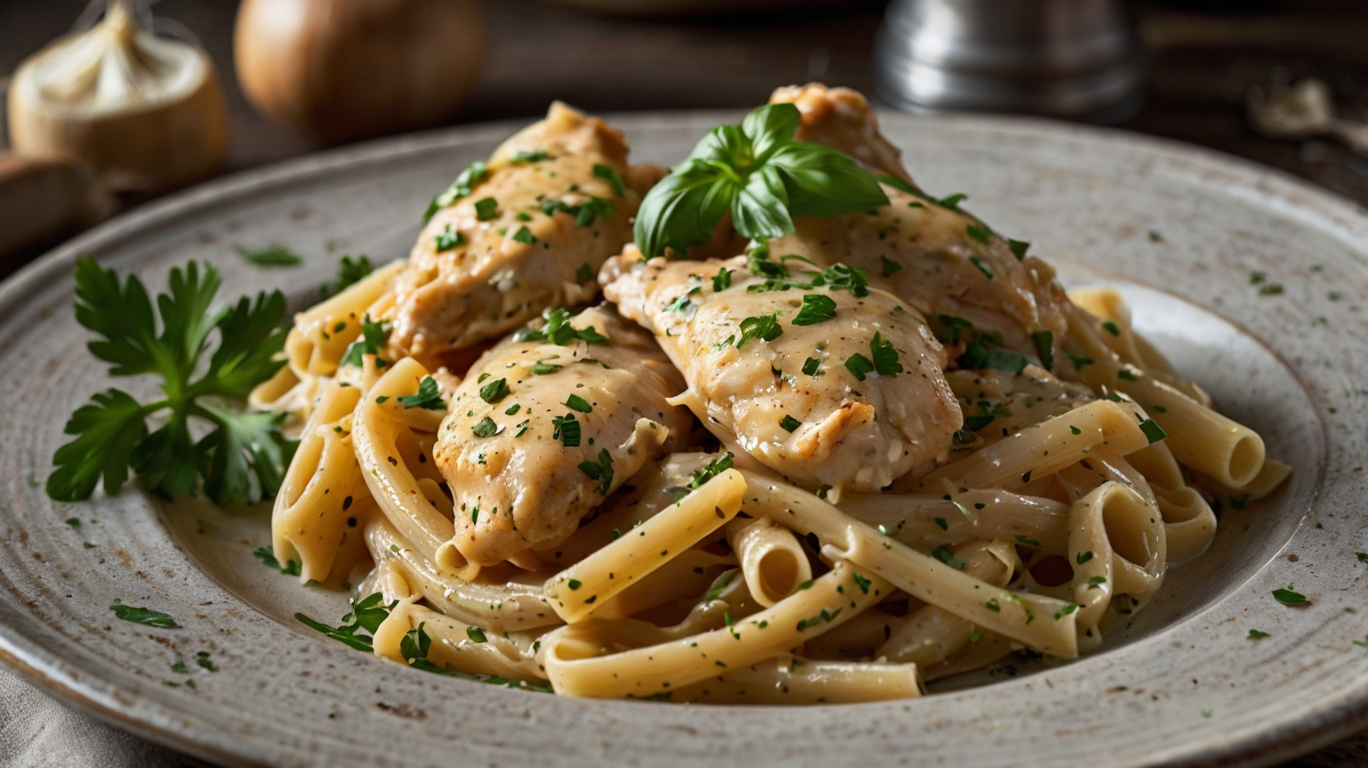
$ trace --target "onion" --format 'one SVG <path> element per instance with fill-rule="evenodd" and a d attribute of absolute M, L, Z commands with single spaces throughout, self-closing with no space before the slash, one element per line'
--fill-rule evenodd
<path fill-rule="evenodd" d="M 212 63 L 202 49 L 188 43 L 159 36 L 139 27 L 126 0 L 110 0 L 104 19 L 86 32 L 59 39 L 21 64 L 13 78 L 9 94 L 9 127 L 13 149 L 23 156 L 80 160 L 99 171 L 109 186 L 120 189 L 158 191 L 184 185 L 209 175 L 220 163 L 227 144 L 228 116 Z"/>
<path fill-rule="evenodd" d="M 15 265 L 8 262 L 8 257 L 54 242 L 64 235 L 92 224 L 112 213 L 116 205 L 115 200 L 100 187 L 86 168 L 63 161 L 27 158 L 0 151 L 0 272 L 6 272 Z"/>
<path fill-rule="evenodd" d="M 240 5 L 235 32 L 235 60 L 239 82 L 250 99 L 269 116 L 303 130 L 320 141 L 334 143 L 442 124 L 453 118 L 474 86 L 484 49 L 484 33 L 475 0 L 246 0 Z"/>

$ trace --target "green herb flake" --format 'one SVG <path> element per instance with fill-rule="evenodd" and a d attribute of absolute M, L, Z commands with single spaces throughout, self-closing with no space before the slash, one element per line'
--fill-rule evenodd
<path fill-rule="evenodd" d="M 804 294 L 802 301 L 802 306 L 798 313 L 791 322 L 793 326 L 810 326 L 833 318 L 836 314 L 836 302 L 828 296 L 820 294 Z"/>
<path fill-rule="evenodd" d="M 729 470 L 733 466 L 734 455 L 729 451 L 719 458 L 711 460 L 708 464 L 698 470 L 694 471 L 689 485 L 689 489 L 697 489 L 715 477 Z"/>
<path fill-rule="evenodd" d="M 888 376 L 903 372 L 903 367 L 899 361 L 898 353 L 890 341 L 884 338 L 880 332 L 876 332 L 870 345 L 874 369 L 880 376 Z"/>
<path fill-rule="evenodd" d="M 480 627 L 474 626 L 467 626 L 466 633 L 469 639 L 476 643 L 483 643 L 487 642 L 487 638 L 484 632 Z"/>
<path fill-rule="evenodd" d="M 1290 586 L 1286 588 L 1280 588 L 1272 591 L 1272 594 L 1277 601 L 1284 605 L 1296 605 L 1308 603 L 1308 599 L 1303 595 L 1297 592 L 1293 591 Z"/>
<path fill-rule="evenodd" d="M 1120 334 L 1120 328 L 1114 321 L 1106 320 L 1100 324 L 1103 329 L 1111 335 L 1118 338 Z"/>
<path fill-rule="evenodd" d="M 1151 444 L 1164 440 L 1168 435 L 1158 424 L 1151 419 L 1147 419 L 1139 424 L 1141 430 Z"/>
<path fill-rule="evenodd" d="M 448 251 L 464 245 L 467 243 L 465 236 L 459 231 L 455 229 L 453 225 L 447 224 L 443 230 L 435 236 L 434 243 L 434 247 L 436 252 L 440 253 Z"/>
<path fill-rule="evenodd" d="M 714 292 L 720 292 L 727 289 L 731 286 L 731 275 L 734 272 L 726 267 L 721 267 L 717 273 L 713 275 L 711 279 Z"/>
<path fill-rule="evenodd" d="M 801 369 L 805 375 L 814 376 L 818 373 L 821 362 L 818 358 L 807 358 L 804 363 Z"/>
<path fill-rule="evenodd" d="M 780 427 L 786 431 L 792 433 L 803 423 L 789 415 L 785 415 L 779 423 Z"/>
<path fill-rule="evenodd" d="M 1079 553 L 1076 557 L 1076 562 L 1078 565 L 1082 565 L 1090 561 L 1094 556 L 1093 551 L 1086 551 Z"/>
<path fill-rule="evenodd" d="M 978 224 L 972 224 L 966 225 L 966 234 L 974 240 L 982 244 L 988 244 L 990 240 L 991 231 L 988 227 Z"/>
<path fill-rule="evenodd" d="M 485 402 L 489 404 L 497 404 L 508 396 L 511 392 L 508 386 L 506 379 L 500 378 L 489 383 L 480 388 L 479 393 L 480 398 Z"/>
<path fill-rule="evenodd" d="M 1046 370 L 1052 370 L 1054 360 L 1053 347 L 1053 334 L 1051 330 L 1033 332 L 1032 338 L 1037 355 Z"/>
<path fill-rule="evenodd" d="M 1247 639 L 1253 641 L 1261 640 L 1270 636 L 1268 633 L 1255 629 L 1250 629 L 1248 633 Z"/>
<path fill-rule="evenodd" d="M 123 604 L 120 599 L 115 599 L 109 608 L 118 619 L 160 628 L 177 628 L 181 626 L 170 616 L 161 612 L 141 607 L 136 607 Z"/>
<path fill-rule="evenodd" d="M 953 552 L 949 547 L 942 545 L 931 552 L 931 555 L 943 563 L 955 569 L 962 570 L 965 564 L 964 560 L 955 556 Z"/>
<path fill-rule="evenodd" d="M 959 211 L 959 204 L 968 198 L 967 194 L 960 193 L 956 193 L 936 201 L 937 204 L 946 209 Z"/>
<path fill-rule="evenodd" d="M 1018 534 L 1013 536 L 1014 543 L 1027 547 L 1037 549 L 1041 548 L 1041 543 L 1037 540 L 1033 538 Z"/>
<path fill-rule="evenodd" d="M 1070 353 L 1066 353 L 1074 367 L 1075 372 L 1081 371 L 1082 368 L 1088 365 L 1094 364 L 1094 360 L 1085 356 L 1077 355 Z"/>
<path fill-rule="evenodd" d="M 406 409 L 419 408 L 427 410 L 446 410 L 447 404 L 441 398 L 437 383 L 431 376 L 425 376 L 420 382 L 418 391 L 415 395 L 400 396 L 395 400 Z"/>
<path fill-rule="evenodd" d="M 518 151 L 510 161 L 510 165 L 517 165 L 535 163 L 548 159 L 549 155 L 545 150 L 537 150 L 528 151 Z"/>
<path fill-rule="evenodd" d="M 881 266 L 881 275 L 886 278 L 890 277 L 897 272 L 903 269 L 903 265 L 896 261 L 880 256 Z"/>
<path fill-rule="evenodd" d="M 605 164 L 594 164 L 592 171 L 593 175 L 608 182 L 616 195 L 620 198 L 625 198 L 627 190 L 625 183 L 615 169 Z"/>
<path fill-rule="evenodd" d="M 1000 613 L 1001 609 L 999 602 L 995 597 L 985 602 L 985 607 L 989 610 L 995 613 Z"/>
<path fill-rule="evenodd" d="M 595 276 L 594 272 L 587 263 L 583 263 L 577 268 L 575 276 L 577 282 L 582 283 L 589 282 L 593 280 Z"/>
<path fill-rule="evenodd" d="M 1028 242 L 1009 238 L 1008 243 L 1011 250 L 1017 259 L 1021 261 L 1024 257 L 1029 249 L 1031 244 Z"/>
<path fill-rule="evenodd" d="M 757 338 L 767 342 L 773 341 L 783 334 L 783 330 L 777 319 L 778 312 L 767 315 L 747 317 L 741 321 L 740 326 L 741 335 L 736 344 L 736 348 L 740 349 L 751 340 Z"/>
<path fill-rule="evenodd" d="M 600 494 L 606 496 L 611 486 L 614 476 L 613 461 L 610 453 L 605 449 L 601 449 L 598 455 L 597 461 L 585 461 L 578 464 L 579 469 L 589 477 L 599 482 L 598 490 Z"/>
<path fill-rule="evenodd" d="M 581 441 L 581 427 L 574 415 L 569 413 L 564 416 L 552 418 L 553 433 L 552 440 L 562 440 L 562 445 L 567 448 L 578 447 Z"/>
<path fill-rule="evenodd" d="M 300 566 L 296 561 L 292 559 L 282 566 L 274 554 L 272 547 L 268 546 L 263 546 L 253 550 L 253 556 L 266 566 L 278 571 L 284 575 L 297 576 L 301 575 Z"/>
<path fill-rule="evenodd" d="M 431 200 L 423 216 L 423 222 L 427 223 L 436 212 L 471 194 L 474 188 L 490 176 L 486 164 L 481 161 L 476 161 L 460 173 L 448 188 Z"/>
<path fill-rule="evenodd" d="M 265 248 L 255 250 L 242 247 L 235 247 L 236 252 L 251 265 L 262 268 L 281 268 L 296 267 L 303 264 L 304 260 L 301 256 L 278 244 L 273 244 Z"/>
<path fill-rule="evenodd" d="M 845 366 L 850 373 L 859 381 L 864 381 L 867 375 L 875 370 L 874 364 L 867 358 L 860 353 L 856 353 L 845 361 Z"/>
<path fill-rule="evenodd" d="M 493 436 L 499 432 L 499 426 L 490 417 L 486 416 L 472 428 L 473 434 L 478 437 L 485 438 Z"/>
<path fill-rule="evenodd" d="M 976 255 L 971 255 L 968 261 L 984 275 L 987 280 L 992 281 L 995 277 L 993 273 L 985 264 L 982 258 Z"/>
<path fill-rule="evenodd" d="M 591 404 L 578 395 L 570 394 L 564 405 L 572 410 L 582 413 L 587 414 L 592 412 L 593 408 Z"/>
<path fill-rule="evenodd" d="M 338 269 L 338 276 L 335 281 L 325 282 L 320 288 L 320 295 L 322 299 L 326 299 L 337 294 L 368 276 L 373 272 L 373 266 L 366 254 L 354 258 L 349 255 L 343 255 L 340 259 Z"/>
<path fill-rule="evenodd" d="M 529 245 L 537 242 L 537 238 L 533 235 L 527 226 L 521 226 L 512 237 L 513 240 L 520 243 Z"/>

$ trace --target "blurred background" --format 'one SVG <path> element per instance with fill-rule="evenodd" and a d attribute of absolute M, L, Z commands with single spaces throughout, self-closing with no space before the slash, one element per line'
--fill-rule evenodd
<path fill-rule="evenodd" d="M 1190 142 L 1273 165 L 1368 205 L 1368 157 L 1368 137 L 1358 121 L 1368 117 L 1368 4 L 1354 0 L 808 0 L 163 0 L 111 0 L 128 9 L 124 32 L 112 29 L 107 0 L 5 0 L 0 3 L 0 72 L 9 88 L 6 153 L 0 159 L 0 273 L 7 273 L 78 230 L 187 184 L 371 137 L 439 126 L 540 115 L 553 98 L 596 112 L 758 105 L 776 85 L 818 80 L 860 89 L 888 109 L 1032 111 Z M 209 93 L 184 91 L 196 45 L 207 55 Z M 136 100 L 163 101 L 160 115 L 129 115 Z M 38 158 L 74 158 L 82 163 L 57 167 Z M 77 45 L 61 38 L 94 27 Z M 120 56 L 136 65 L 118 77 Z M 34 206 L 47 195 L 62 204 Z"/>
<path fill-rule="evenodd" d="M 763 103 L 776 86 L 816 80 L 861 90 L 885 110 L 1029 112 L 1189 142 L 1279 168 L 1368 206 L 1368 4 L 1359 0 L 511 0 L 166 0 L 0 0 L 0 77 L 7 91 L 0 169 L 0 277 L 97 222 L 207 179 L 374 137 L 497 119 L 534 120 L 556 98 L 593 112 L 749 107 Z M 1296 766 L 1368 765 L 1363 737 L 1294 762 Z"/>

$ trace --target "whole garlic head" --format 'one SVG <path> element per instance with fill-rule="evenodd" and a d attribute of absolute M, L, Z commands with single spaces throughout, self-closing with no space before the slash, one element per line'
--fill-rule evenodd
<path fill-rule="evenodd" d="M 187 42 L 161 37 L 138 26 L 126 0 L 111 0 L 103 20 L 86 32 L 58 40 L 23 63 L 15 73 L 9 92 L 9 126 L 13 148 L 22 155 L 80 160 L 99 170 L 111 186 L 123 189 L 160 190 L 181 186 L 209 175 L 221 162 L 227 143 L 227 111 L 212 62 L 203 51 Z"/>

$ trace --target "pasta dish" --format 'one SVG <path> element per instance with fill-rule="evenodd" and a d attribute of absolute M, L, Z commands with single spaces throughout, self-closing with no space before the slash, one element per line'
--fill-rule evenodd
<path fill-rule="evenodd" d="M 718 126 L 673 170 L 630 162 L 622 134 L 562 103 L 466 170 L 432 202 L 410 258 L 381 267 L 296 317 L 284 341 L 285 366 L 251 393 L 252 407 L 298 420 L 300 441 L 274 499 L 273 556 L 297 564 L 301 581 L 353 592 L 353 610 L 337 628 L 301 614 L 300 620 L 343 642 L 409 666 L 574 696 L 724 703 L 799 704 L 897 699 L 922 695 L 926 684 L 1028 652 L 1069 660 L 1094 649 L 1151 601 L 1170 566 L 1202 555 L 1217 529 L 1214 498 L 1268 495 L 1292 469 L 1266 457 L 1261 436 L 1213 410 L 1210 397 L 1134 330 L 1119 292 L 1101 287 L 1064 292 L 1049 264 L 962 208 L 963 195 L 935 198 L 916 184 L 858 92 L 815 85 L 781 88 L 740 126 Z"/>

